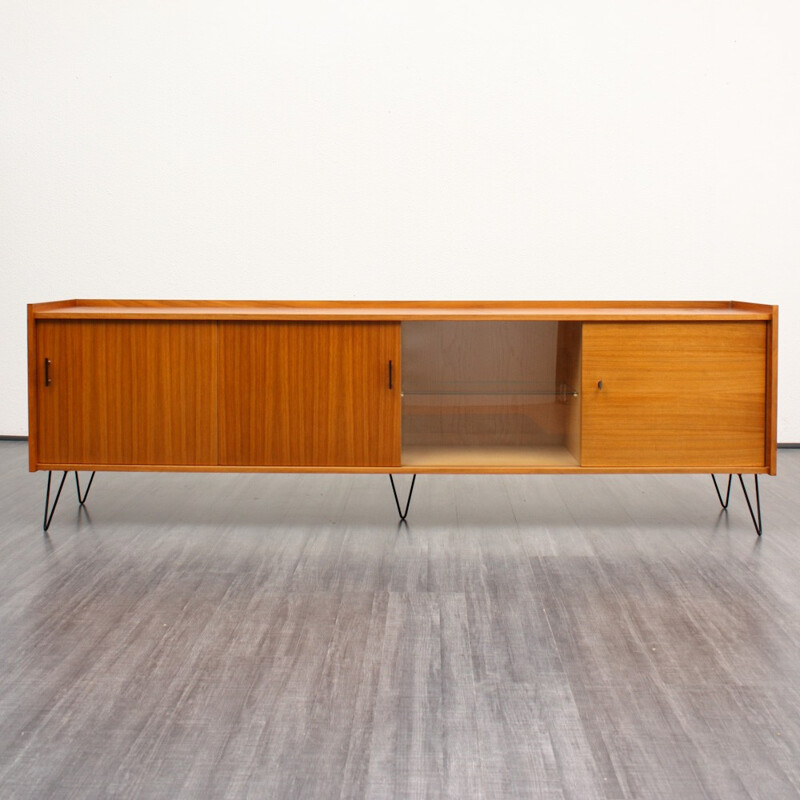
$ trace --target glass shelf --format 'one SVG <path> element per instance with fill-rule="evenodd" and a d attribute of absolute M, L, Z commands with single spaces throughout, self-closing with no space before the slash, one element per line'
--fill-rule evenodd
<path fill-rule="evenodd" d="M 452 385 L 430 386 L 419 389 L 403 389 L 401 397 L 444 396 L 460 396 L 515 397 L 532 396 L 555 397 L 579 397 L 578 391 L 566 385 L 562 388 L 552 388 L 530 387 L 522 385 L 488 386 L 484 384 L 464 385 L 466 384 Z"/>

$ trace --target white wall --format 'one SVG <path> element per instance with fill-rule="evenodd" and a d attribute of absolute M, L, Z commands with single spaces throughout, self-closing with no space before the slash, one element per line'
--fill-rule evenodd
<path fill-rule="evenodd" d="M 376 0 L 217 0 L 0 0 L 0 376 L 0 434 L 26 434 L 25 303 L 71 297 L 316 298 L 743 299 L 781 304 L 779 440 L 800 441 L 800 155 L 800 50 L 796 41 L 800 12 L 797 0 L 673 0 L 669 2 L 565 0 L 407 0 L 393 3 Z"/>

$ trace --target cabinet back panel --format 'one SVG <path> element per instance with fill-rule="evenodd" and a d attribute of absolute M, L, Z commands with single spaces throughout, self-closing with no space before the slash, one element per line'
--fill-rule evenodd
<path fill-rule="evenodd" d="M 323 466 L 387 466 L 400 464 L 400 323 L 236 322 L 219 324 L 220 348 L 220 465 Z M 389 360 L 392 364 L 392 388 L 389 388 Z"/>
<path fill-rule="evenodd" d="M 683 466 L 758 467 L 766 464 L 766 420 L 767 324 L 762 322 L 727 323 L 705 322 L 641 322 L 633 323 L 585 323 L 583 329 L 582 429 L 581 462 L 583 466 Z"/>
<path fill-rule="evenodd" d="M 210 465 L 216 463 L 216 341 L 214 324 L 198 322 L 168 322 L 42 320 L 37 323 L 38 459 L 41 464 L 152 465 Z M 45 386 L 44 360 L 49 359 L 50 386 Z"/>

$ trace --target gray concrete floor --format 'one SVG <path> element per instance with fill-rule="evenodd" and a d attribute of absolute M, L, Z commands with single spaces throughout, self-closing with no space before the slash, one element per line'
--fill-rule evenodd
<path fill-rule="evenodd" d="M 721 512 L 709 476 L 422 476 L 418 480 L 407 525 L 399 525 L 386 476 L 98 474 L 85 510 L 78 510 L 73 481 L 68 483 L 48 535 L 40 530 L 46 475 L 28 473 L 26 443 L 0 441 L 0 798 L 682 798 L 800 798 L 800 542 L 798 538 L 800 451 L 780 451 L 778 478 L 762 478 L 765 534 L 757 540 L 738 485 L 728 513 Z"/>

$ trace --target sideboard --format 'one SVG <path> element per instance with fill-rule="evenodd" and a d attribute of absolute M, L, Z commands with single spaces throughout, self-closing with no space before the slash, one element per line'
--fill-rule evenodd
<path fill-rule="evenodd" d="M 398 512 L 405 520 L 411 496 L 401 506 L 393 475 L 419 473 L 603 473 L 662 472 L 711 474 L 722 506 L 727 508 L 733 475 L 739 478 L 757 533 L 762 530 L 758 475 L 776 473 L 777 306 L 740 302 L 341 302 L 68 300 L 28 305 L 29 423 L 29 469 L 48 471 L 44 526 L 47 530 L 68 473 L 74 470 L 79 503 L 83 503 L 96 471 L 368 472 L 389 474 Z M 64 472 L 51 508 L 50 489 L 54 471 Z M 727 495 L 724 500 L 714 474 L 728 474 Z M 742 475 L 754 475 L 755 497 L 752 504 Z M 77 474 L 93 472 L 83 494 Z"/>

